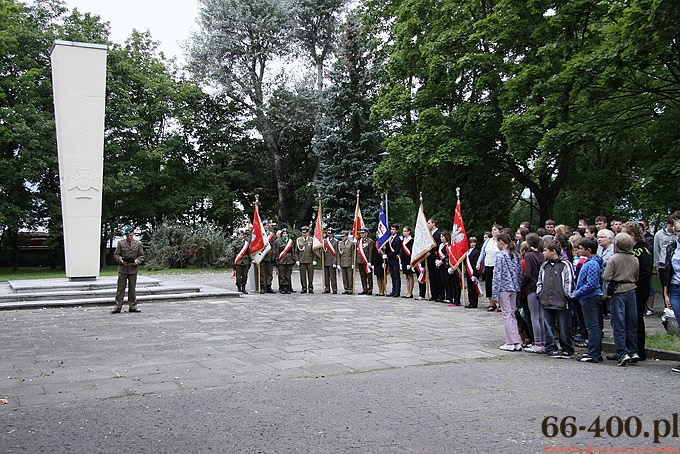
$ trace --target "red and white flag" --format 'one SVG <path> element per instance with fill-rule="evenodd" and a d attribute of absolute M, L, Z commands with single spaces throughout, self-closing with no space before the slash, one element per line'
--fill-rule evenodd
<path fill-rule="evenodd" d="M 352 236 L 356 241 L 360 235 L 360 230 L 365 227 L 364 221 L 361 212 L 359 204 L 359 200 L 357 196 L 357 199 L 355 211 L 355 215 L 352 230 Z"/>
<path fill-rule="evenodd" d="M 317 213 L 314 231 L 313 236 L 313 245 L 312 249 L 315 250 L 319 249 L 323 247 L 323 237 L 322 222 L 321 218 L 322 216 L 321 201 L 319 200 L 318 212 Z"/>
<path fill-rule="evenodd" d="M 420 205 L 415 228 L 414 241 L 411 256 L 411 266 L 414 267 L 418 262 L 422 261 L 430 250 L 436 247 L 436 243 L 428 227 L 422 203 Z"/>
<path fill-rule="evenodd" d="M 252 237 L 250 245 L 250 252 L 252 261 L 258 264 L 263 260 L 266 255 L 271 249 L 271 245 L 268 238 L 264 234 L 264 229 L 260 218 L 258 206 L 256 204 L 253 219 L 253 226 Z"/>
<path fill-rule="evenodd" d="M 451 233 L 451 242 L 447 249 L 450 265 L 452 268 L 457 268 L 466 257 L 469 246 L 467 237 L 463 222 L 461 210 L 460 201 L 458 201 L 455 209 L 453 225 Z"/>

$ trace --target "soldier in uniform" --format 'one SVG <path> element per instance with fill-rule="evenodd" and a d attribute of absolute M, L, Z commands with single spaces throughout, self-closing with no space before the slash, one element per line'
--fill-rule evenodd
<path fill-rule="evenodd" d="M 356 261 L 360 276 L 362 288 L 362 292 L 358 293 L 361 295 L 371 295 L 373 288 L 373 278 L 371 260 L 374 249 L 374 241 L 368 238 L 368 229 L 362 228 L 360 231 L 360 236 L 357 247 Z"/>
<path fill-rule="evenodd" d="M 261 278 L 260 293 L 275 293 L 272 288 L 273 272 L 274 264 L 276 260 L 274 253 L 270 250 L 262 259 L 259 265 Z M 263 235 L 272 246 L 273 248 L 274 233 L 269 230 L 269 220 L 263 220 L 262 223 L 264 230 Z"/>
<path fill-rule="evenodd" d="M 238 291 L 244 294 L 247 294 L 246 286 L 248 274 L 251 264 L 251 259 L 249 247 L 250 246 L 249 242 L 245 240 L 245 232 L 240 229 L 237 232 L 237 237 L 231 245 L 231 249 L 234 257 L 234 269 L 236 276 L 236 283 Z"/>
<path fill-rule="evenodd" d="M 138 272 L 138 265 L 144 263 L 144 254 L 142 245 L 140 241 L 134 239 L 134 227 L 129 226 L 124 229 L 125 238 L 117 243 L 116 249 L 113 256 L 118 265 L 118 269 L 117 292 L 115 298 L 115 308 L 110 312 L 113 314 L 120 313 L 122 308 L 124 295 L 126 286 L 128 286 L 128 296 L 129 312 L 142 312 L 137 308 L 136 295 L 136 284 Z"/>
<path fill-rule="evenodd" d="M 283 294 L 289 294 L 293 292 L 291 278 L 293 267 L 295 263 L 294 252 L 294 243 L 288 234 L 288 230 L 285 228 L 281 230 L 280 236 L 275 239 L 274 242 L 272 254 L 276 258 L 278 269 L 279 292 Z"/>
<path fill-rule="evenodd" d="M 328 228 L 326 232 L 327 235 L 323 243 L 324 265 L 324 289 L 323 293 L 330 293 L 332 288 L 333 295 L 337 293 L 337 277 L 336 268 L 338 268 L 338 242 L 334 236 L 334 229 Z"/>
<path fill-rule="evenodd" d="M 355 242 L 348 238 L 349 233 L 347 231 L 343 231 L 341 240 L 338 244 L 338 264 L 341 269 L 343 285 L 344 289 L 343 294 L 353 294 L 354 279 L 353 270 L 354 270 L 355 248 Z"/>
<path fill-rule="evenodd" d="M 295 250 L 296 263 L 300 268 L 300 280 L 302 289 L 300 293 L 314 293 L 313 288 L 314 266 L 316 265 L 315 256 L 313 249 L 313 239 L 309 234 L 310 228 L 305 226 L 301 228 L 302 236 L 296 239 Z"/>

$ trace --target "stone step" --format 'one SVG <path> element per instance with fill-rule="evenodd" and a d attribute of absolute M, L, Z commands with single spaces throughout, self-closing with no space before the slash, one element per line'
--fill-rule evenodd
<path fill-rule="evenodd" d="M 106 276 L 91 280 L 80 280 L 70 281 L 66 278 L 56 279 L 44 279 L 13 281 L 0 284 L 0 310 L 27 309 L 49 307 L 83 306 L 94 305 L 113 305 L 116 291 L 117 276 Z M 153 279 L 139 275 L 136 288 L 137 302 L 155 302 L 201 298 L 231 298 L 240 297 L 240 293 L 210 286 L 206 286 L 175 281 Z"/>
<path fill-rule="evenodd" d="M 32 309 L 41 308 L 49 308 L 79 306 L 94 306 L 101 305 L 113 307 L 114 303 L 113 297 L 90 297 L 88 298 L 76 298 L 68 299 L 5 301 L 0 302 L 0 310 Z M 179 293 L 155 294 L 137 294 L 137 303 L 157 303 L 171 301 L 198 299 L 235 298 L 240 298 L 240 293 L 236 292 L 224 291 L 213 292 L 209 291 L 200 291 L 202 292 Z M 127 297 L 124 302 L 127 304 Z"/>
<path fill-rule="evenodd" d="M 12 280 L 8 281 L 10 293 L 35 293 L 46 292 L 69 291 L 94 291 L 104 289 L 116 289 L 117 283 L 117 277 L 113 276 L 106 276 L 91 280 L 77 280 L 71 281 L 66 278 L 34 279 L 30 280 Z M 137 288 L 149 286 L 160 286 L 161 280 L 151 278 L 144 276 L 138 276 L 137 284 Z"/>

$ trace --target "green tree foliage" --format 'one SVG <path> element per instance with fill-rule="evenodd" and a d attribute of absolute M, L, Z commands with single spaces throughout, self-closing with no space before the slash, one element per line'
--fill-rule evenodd
<path fill-rule="evenodd" d="M 278 219 L 288 220 L 290 215 L 286 210 L 291 195 L 286 188 L 282 165 L 283 157 L 279 147 L 280 142 L 267 111 L 267 101 L 273 92 L 274 80 L 272 65 L 291 53 L 294 27 L 291 12 L 291 3 L 285 0 L 268 1 L 264 0 L 245 1 L 241 0 L 201 0 L 198 22 L 202 30 L 192 36 L 190 52 L 193 70 L 218 87 L 226 102 L 233 102 L 251 119 L 263 142 L 266 155 L 254 163 L 260 170 L 271 169 L 273 178 L 277 185 Z"/>
<path fill-rule="evenodd" d="M 365 10 L 381 40 L 376 47 L 376 54 L 385 56 L 388 72 L 375 113 L 382 119 L 387 136 L 385 146 L 392 157 L 378 169 L 376 181 L 379 186 L 397 176 L 412 198 L 422 191 L 427 212 L 439 216 L 437 207 L 427 206 L 432 193 L 445 203 L 444 215 L 455 201 L 450 187 L 461 186 L 464 206 L 472 209 L 472 224 L 504 220 L 523 189 L 528 187 L 537 203 L 541 222 L 550 216 L 569 224 L 582 215 L 613 214 L 629 217 L 669 208 L 677 193 L 659 180 L 677 155 L 676 114 L 678 95 L 677 8 L 671 2 L 647 0 L 599 2 L 589 0 L 560 2 L 511 0 L 433 2 L 429 0 L 406 0 L 387 3 L 367 0 Z"/>
<path fill-rule="evenodd" d="M 113 229 L 132 220 L 135 224 L 153 227 L 161 224 L 165 218 L 189 214 L 204 202 L 205 195 L 198 176 L 204 165 L 204 156 L 196 151 L 191 133 L 196 129 L 192 124 L 199 119 L 201 103 L 206 97 L 195 84 L 181 78 L 170 62 L 157 52 L 157 43 L 152 40 L 148 32 L 141 33 L 134 31 L 124 46 L 113 45 L 108 54 L 106 123 L 103 219 Z"/>
<path fill-rule="evenodd" d="M 263 212 L 274 211 L 280 223 L 291 225 L 309 222 L 313 199 L 308 185 L 318 174 L 314 157 L 310 152 L 312 136 L 307 133 L 315 124 L 315 119 L 319 114 L 318 100 L 310 98 L 311 88 L 300 89 L 299 82 L 308 82 L 303 76 L 291 81 L 290 75 L 299 69 L 299 63 L 311 62 L 315 69 L 316 98 L 323 84 L 324 63 L 333 50 L 338 10 L 343 2 L 335 0 L 293 2 L 288 0 L 202 0 L 198 22 L 202 30 L 193 36 L 191 42 L 191 61 L 193 71 L 215 86 L 225 102 L 232 102 L 242 111 L 244 122 L 256 130 L 255 135 L 261 138 L 263 154 L 251 164 L 258 169 L 259 187 L 267 190 L 266 182 L 274 181 L 275 204 L 262 204 Z M 297 65 L 288 70 L 284 65 L 294 60 Z M 262 191 L 257 191 L 265 201 L 270 196 Z"/>
<path fill-rule="evenodd" d="M 373 173 L 379 161 L 381 136 L 377 123 L 370 120 L 370 108 L 377 92 L 371 55 L 358 18 L 350 17 L 345 24 L 337 60 L 331 75 L 331 87 L 326 91 L 325 116 L 319 123 L 320 130 L 314 149 L 319 158 L 319 179 L 316 188 L 322 196 L 324 215 L 329 217 L 329 223 L 336 228 L 348 229 L 352 225 L 356 202 L 356 192 L 360 191 L 362 212 L 368 225 L 376 226 L 373 214 L 377 210 L 380 197 L 373 188 Z"/>
<path fill-rule="evenodd" d="M 461 187 L 461 199 L 466 223 L 472 230 L 486 228 L 494 221 L 504 222 L 516 195 L 505 160 L 499 152 L 504 142 L 499 129 L 503 118 L 498 105 L 498 87 L 501 83 L 498 66 L 503 59 L 494 53 L 490 42 L 475 35 L 477 22 L 492 13 L 493 3 L 469 1 L 437 2 L 419 0 L 387 2 L 367 1 L 366 14 L 373 28 L 373 35 L 388 37 L 375 43 L 375 54 L 385 56 L 387 70 L 379 99 L 373 110 L 386 136 L 384 145 L 390 156 L 376 171 L 376 187 L 392 192 L 396 189 L 412 199 L 415 213 L 421 192 L 427 216 L 436 218 L 443 228 L 452 221 L 456 200 L 456 187 Z"/>

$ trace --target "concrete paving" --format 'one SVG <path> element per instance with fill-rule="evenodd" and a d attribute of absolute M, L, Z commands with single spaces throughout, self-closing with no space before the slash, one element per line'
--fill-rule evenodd
<path fill-rule="evenodd" d="M 117 283 L 117 276 L 102 276 L 92 280 L 71 280 L 64 278 L 38 279 L 28 280 L 13 280 L 0 282 L 0 310 L 79 306 L 110 305 L 115 298 Z M 238 297 L 239 293 L 235 291 L 210 285 L 175 280 L 167 277 L 154 278 L 146 275 L 139 275 L 136 287 L 137 298 L 139 302 L 167 301 L 176 300 Z"/>
<path fill-rule="evenodd" d="M 505 341 L 499 314 L 413 299 L 319 294 L 250 294 L 237 298 L 197 299 L 139 304 L 143 313 L 109 314 L 109 307 L 85 306 L 0 311 L 2 356 L 0 364 L 0 396 L 9 402 L 0 406 L 0 452 L 520 452 L 558 452 L 549 449 L 568 449 L 586 453 L 589 447 L 640 449 L 667 446 L 678 452 L 677 415 L 677 388 L 680 375 L 670 369 L 678 363 L 659 359 L 653 353 L 646 362 L 620 369 L 611 360 L 597 365 L 521 352 L 503 352 L 497 347 Z M 570 415 L 589 427 L 598 415 L 604 424 L 612 418 L 639 417 L 644 430 L 634 436 L 594 436 L 586 430 L 546 437 L 546 419 L 553 414 L 559 424 Z M 233 281 L 227 273 L 203 273 L 172 278 L 233 291 Z M 659 317 L 650 317 L 649 329 L 658 331 Z M 670 429 L 666 437 L 659 436 L 668 421 Z"/>

